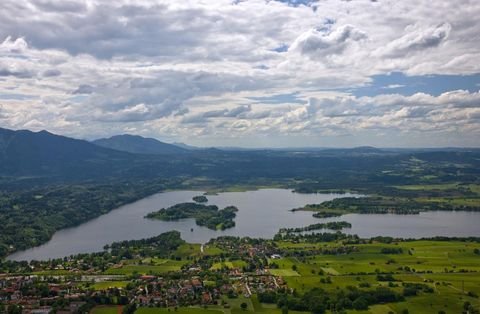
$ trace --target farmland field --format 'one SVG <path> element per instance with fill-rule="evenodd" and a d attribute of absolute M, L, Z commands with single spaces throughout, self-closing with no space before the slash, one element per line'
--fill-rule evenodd
<path fill-rule="evenodd" d="M 290 287 L 300 292 L 306 292 L 316 287 L 329 291 L 351 287 L 361 287 L 369 289 L 374 289 L 378 287 L 387 287 L 401 294 L 407 284 L 420 284 L 432 288 L 432 292 L 420 292 L 414 296 L 408 296 L 404 302 L 370 306 L 369 311 L 351 311 L 351 313 L 400 313 L 406 309 L 411 313 L 437 313 L 442 310 L 448 313 L 461 313 L 464 303 L 468 300 L 473 306 L 480 307 L 480 302 L 477 296 L 480 294 L 480 255 L 474 253 L 474 249 L 480 249 L 480 243 L 447 241 L 407 241 L 389 244 L 383 243 L 356 245 L 357 251 L 346 255 L 316 255 L 303 258 L 282 258 L 274 261 L 279 268 L 271 270 L 272 274 L 283 276 Z M 325 243 L 310 247 L 310 248 L 330 246 Z M 387 279 L 382 279 L 383 274 L 391 274 Z M 282 247 L 289 247 L 286 243 L 282 243 Z"/>

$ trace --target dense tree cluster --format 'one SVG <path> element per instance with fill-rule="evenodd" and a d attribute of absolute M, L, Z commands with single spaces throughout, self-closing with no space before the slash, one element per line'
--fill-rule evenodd
<path fill-rule="evenodd" d="M 346 228 L 351 228 L 351 224 L 345 221 L 333 221 L 335 222 L 320 223 L 312 224 L 304 227 L 290 228 L 284 228 L 280 229 L 279 233 L 299 233 L 311 231 L 324 229 L 335 230 L 340 230 Z"/>
<path fill-rule="evenodd" d="M 234 218 L 236 217 L 237 208 L 233 206 L 229 206 L 221 210 L 215 205 L 207 205 L 196 203 L 180 203 L 167 208 L 163 208 L 158 211 L 150 213 L 145 217 L 152 219 L 168 220 L 166 221 L 177 220 L 187 218 L 195 218 L 196 224 L 200 226 L 205 226 L 210 229 L 216 230 L 219 229 L 223 230 L 235 226 Z"/>
<path fill-rule="evenodd" d="M 0 219 L 2 226 L 0 233 L 0 258 L 11 252 L 39 245 L 49 240 L 55 231 L 77 225 L 106 213 L 124 204 L 132 202 L 162 190 L 168 185 L 167 181 L 156 181 L 118 182 L 114 184 L 91 184 L 71 185 L 51 186 L 14 192 L 0 192 Z"/>
<path fill-rule="evenodd" d="M 361 239 L 356 235 L 348 235 L 340 232 L 330 233 L 277 233 L 274 237 L 274 241 L 279 241 L 284 240 L 282 241 L 303 242 L 313 243 L 324 242 L 332 242 L 340 240 L 346 241 L 346 242 L 351 244 L 356 243 Z"/>
<path fill-rule="evenodd" d="M 105 246 L 105 249 L 110 249 L 113 256 L 124 256 L 126 251 L 131 254 L 129 255 L 137 254 L 143 257 L 150 256 L 165 257 L 169 257 L 171 253 L 175 251 L 180 246 L 186 242 L 181 237 L 180 232 L 176 231 L 170 231 L 151 238 L 138 240 L 131 240 L 119 242 L 115 242 L 110 245 Z"/>
<path fill-rule="evenodd" d="M 204 203 L 208 202 L 208 198 L 207 197 L 203 195 L 198 195 L 200 196 L 195 196 L 191 199 L 194 201 L 198 203 Z"/>
<path fill-rule="evenodd" d="M 287 307 L 289 310 L 302 311 L 307 311 L 322 314 L 329 310 L 337 312 L 339 311 L 352 309 L 359 310 L 367 310 L 369 305 L 384 303 L 397 302 L 405 300 L 402 296 L 387 287 L 380 287 L 373 290 L 363 290 L 349 286 L 346 290 L 333 291 L 329 291 L 319 288 L 315 288 L 300 296 L 274 292 L 258 293 L 259 302 L 268 303 L 276 303 L 279 308 Z"/>

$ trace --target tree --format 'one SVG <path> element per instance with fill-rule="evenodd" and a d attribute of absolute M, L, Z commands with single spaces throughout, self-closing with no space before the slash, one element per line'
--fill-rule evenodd
<path fill-rule="evenodd" d="M 21 306 L 17 305 L 13 304 L 15 305 L 9 305 L 8 308 L 7 313 L 10 314 L 20 314 L 22 313 L 22 309 Z"/>
<path fill-rule="evenodd" d="M 368 304 L 367 300 L 363 297 L 359 297 L 353 301 L 352 306 L 355 310 L 367 310 L 368 308 Z"/>
<path fill-rule="evenodd" d="M 243 311 L 247 310 L 248 305 L 246 304 L 248 303 L 242 302 L 240 306 L 242 310 L 245 310 Z"/>
<path fill-rule="evenodd" d="M 136 304 L 134 303 L 130 304 L 128 304 L 123 307 L 123 314 L 133 314 L 136 310 Z"/>

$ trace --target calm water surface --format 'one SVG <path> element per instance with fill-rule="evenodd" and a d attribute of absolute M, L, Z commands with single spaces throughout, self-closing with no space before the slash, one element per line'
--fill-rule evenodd
<path fill-rule="evenodd" d="M 240 209 L 235 220 L 236 227 L 223 231 L 216 231 L 197 226 L 193 218 L 174 222 L 144 219 L 147 213 L 182 202 L 191 201 L 192 197 L 203 193 L 196 191 L 178 191 L 161 193 L 121 207 L 95 219 L 73 228 L 66 229 L 56 232 L 51 240 L 44 245 L 13 254 L 7 258 L 14 260 L 37 260 L 61 257 L 79 253 L 101 251 L 104 245 L 117 241 L 151 237 L 170 230 L 177 230 L 181 232 L 182 238 L 191 243 L 203 243 L 214 237 L 226 235 L 272 238 L 281 227 L 299 227 L 322 221 L 344 220 L 353 224 L 352 229 L 344 231 L 353 234 L 357 234 L 361 237 L 370 237 L 380 235 L 415 238 L 441 235 L 446 236 L 480 236 L 480 213 L 460 212 L 428 212 L 417 215 L 366 215 L 350 214 L 340 217 L 325 219 L 314 219 L 311 212 L 289 212 L 290 209 L 313 203 L 319 203 L 339 197 L 356 196 L 351 194 L 297 194 L 285 189 L 264 189 L 256 191 L 231 192 L 208 196 L 209 204 L 214 204 L 222 208 L 233 204 Z"/>

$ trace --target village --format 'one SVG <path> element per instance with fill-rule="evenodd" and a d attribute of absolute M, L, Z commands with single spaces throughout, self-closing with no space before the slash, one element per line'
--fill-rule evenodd
<path fill-rule="evenodd" d="M 205 306 L 214 305 L 228 308 L 229 304 L 223 298 L 249 297 L 255 294 L 276 291 L 284 291 L 288 288 L 282 276 L 273 276 L 269 271 L 267 258 L 274 259 L 281 258 L 272 248 L 262 243 L 253 244 L 240 242 L 235 238 L 222 238 L 215 241 L 215 246 L 221 249 L 224 255 L 238 259 L 240 267 L 231 267 L 232 263 L 217 263 L 216 267 L 211 263 L 218 260 L 218 256 L 202 255 L 183 264 L 179 270 L 158 274 L 152 270 L 148 273 L 135 273 L 120 275 L 108 275 L 95 263 L 89 264 L 86 260 L 73 257 L 47 262 L 33 262 L 23 270 L 32 273 L 23 275 L 0 274 L 0 312 L 36 314 L 47 314 L 53 312 L 62 314 L 87 312 L 93 306 L 100 304 L 116 304 L 121 305 L 134 304 L 140 307 L 152 307 L 175 308 L 189 306 Z M 134 255 L 131 260 L 124 259 L 116 263 L 107 263 L 109 269 L 120 270 L 126 265 L 130 267 L 141 266 L 144 256 Z M 136 264 L 131 264 L 134 260 Z"/>
<path fill-rule="evenodd" d="M 473 309 L 478 303 L 478 262 L 480 238 L 458 238 L 450 242 L 443 239 L 404 240 L 385 237 L 362 239 L 339 233 L 298 234 L 274 240 L 230 237 L 220 237 L 203 244 L 185 243 L 177 232 L 172 231 L 153 238 L 112 243 L 101 252 L 84 254 L 46 261 L 15 262 L 3 261 L 0 265 L 0 313 L 13 314 L 85 313 L 96 314 L 125 314 L 184 313 L 227 314 L 248 312 L 283 313 L 290 311 L 301 313 L 346 313 L 345 310 L 364 311 L 368 309 L 381 309 L 385 307 L 396 309 L 393 313 L 404 313 L 410 303 L 419 300 L 418 307 L 425 306 L 421 303 L 426 297 L 432 300 L 441 292 L 456 298 L 458 307 Z M 429 304 L 430 313 L 438 313 L 452 306 L 448 299 L 443 302 Z M 449 259 L 441 262 L 438 247 L 448 251 Z M 456 310 L 447 313 L 462 313 Z"/>

